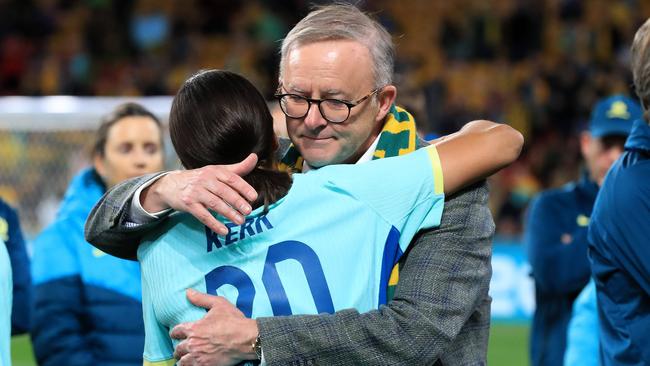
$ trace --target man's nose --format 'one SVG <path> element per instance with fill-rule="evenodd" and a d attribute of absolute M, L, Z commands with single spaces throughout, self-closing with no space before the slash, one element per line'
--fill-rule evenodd
<path fill-rule="evenodd" d="M 315 103 L 311 103 L 307 114 L 304 118 L 304 122 L 305 126 L 311 130 L 315 130 L 326 126 L 328 122 L 323 117 L 320 112 L 318 105 Z"/>

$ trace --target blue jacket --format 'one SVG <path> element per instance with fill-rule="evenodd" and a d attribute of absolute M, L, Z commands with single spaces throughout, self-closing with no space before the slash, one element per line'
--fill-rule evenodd
<path fill-rule="evenodd" d="M 34 314 L 32 332 L 33 349 L 40 366 L 57 365 L 73 366 L 78 365 L 142 365 L 142 355 L 144 343 L 144 329 L 142 315 L 140 273 L 138 263 L 119 259 L 108 255 L 96 249 L 86 242 L 83 235 L 85 220 L 94 205 L 106 190 L 94 170 L 87 169 L 73 179 L 66 193 L 54 223 L 47 227 L 35 241 L 32 267 L 34 283 Z"/>
<path fill-rule="evenodd" d="M 585 173 L 580 181 L 568 184 L 561 188 L 543 192 L 534 199 L 528 212 L 524 238 L 535 284 L 536 309 L 534 313 L 530 344 L 530 350 L 532 365 L 562 365 L 566 341 L 566 333 L 574 300 L 590 279 L 590 270 L 587 252 L 587 229 L 598 188 L 594 182 L 590 181 Z"/>
<path fill-rule="evenodd" d="M 597 309 L 596 287 L 594 281 L 590 281 L 577 298 L 574 303 L 572 314 L 567 333 L 567 343 L 564 360 L 564 366 L 599 366 L 599 325 Z"/>
<path fill-rule="evenodd" d="M 601 336 L 601 365 L 650 365 L 650 127 L 642 120 L 638 120 L 635 124 L 625 144 L 625 151 L 609 171 L 596 201 L 593 218 L 589 228 L 590 254 L 593 275 L 596 283 Z"/>
<path fill-rule="evenodd" d="M 13 284 L 13 293 L 11 327 L 11 335 L 26 333 L 30 330 L 30 308 L 32 292 L 31 284 L 30 263 L 26 249 L 24 238 L 20 226 L 18 216 L 13 208 L 0 199 L 0 240 L 5 242 L 9 256 L 12 270 Z"/>

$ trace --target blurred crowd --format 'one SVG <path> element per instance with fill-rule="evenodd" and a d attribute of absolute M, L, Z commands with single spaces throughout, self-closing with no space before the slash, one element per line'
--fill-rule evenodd
<path fill-rule="evenodd" d="M 396 81 L 399 90 L 398 103 L 414 114 L 422 134 L 446 134 L 456 130 L 467 121 L 482 118 L 507 123 L 521 131 L 526 139 L 526 149 L 520 161 L 492 178 L 492 205 L 499 234 L 503 237 L 518 237 L 522 230 L 522 217 L 530 198 L 541 189 L 558 186 L 579 176 L 581 164 L 576 132 L 583 129 L 595 100 L 615 93 L 632 94 L 628 55 L 629 43 L 636 29 L 650 14 L 650 3 L 646 1 L 512 0 L 402 1 L 370 0 L 359 3 L 366 10 L 373 12 L 393 35 L 397 46 Z M 241 73 L 255 83 L 270 101 L 276 88 L 279 41 L 289 29 L 308 12 L 312 1 L 158 0 L 17 0 L 0 2 L 0 95 L 24 95 L 35 96 L 59 94 L 91 96 L 128 96 L 173 95 L 185 78 L 201 68 L 223 68 Z M 17 142 L 0 143 L 1 156 L 18 156 L 28 141 Z M 53 142 L 41 158 L 54 159 L 62 156 Z"/>

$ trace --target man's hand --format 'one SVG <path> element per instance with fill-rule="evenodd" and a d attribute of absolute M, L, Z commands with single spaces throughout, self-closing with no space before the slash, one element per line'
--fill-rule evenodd
<path fill-rule="evenodd" d="M 238 225 L 244 222 L 244 216 L 250 213 L 252 209 L 249 203 L 257 200 L 257 192 L 241 177 L 251 172 L 257 164 L 257 154 L 250 154 L 247 158 L 238 163 L 230 165 L 211 165 L 191 170 L 174 171 L 164 176 L 145 189 L 140 196 L 142 207 L 149 212 L 156 212 L 171 208 L 180 211 L 188 212 L 216 233 L 223 235 L 228 233 L 228 229 L 211 215 L 208 209 L 217 212 Z"/>
<path fill-rule="evenodd" d="M 179 324 L 172 329 L 170 335 L 172 339 L 182 340 L 175 349 L 174 356 L 179 361 L 178 366 L 197 365 L 234 365 L 244 360 L 255 360 L 256 356 L 252 346 L 258 334 L 258 328 L 255 320 L 245 318 L 242 312 L 222 297 L 203 294 L 189 288 L 186 293 L 188 299 L 192 304 L 209 310 L 206 316 L 198 321 Z"/>

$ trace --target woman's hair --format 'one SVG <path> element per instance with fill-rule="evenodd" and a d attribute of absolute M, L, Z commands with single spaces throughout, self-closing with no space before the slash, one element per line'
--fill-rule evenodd
<path fill-rule="evenodd" d="M 256 88 L 242 76 L 231 72 L 219 70 L 204 70 L 187 79 L 173 100 L 169 123 L 171 139 L 177 154 L 185 168 L 194 169 L 213 164 L 232 164 L 242 161 L 251 153 L 257 154 L 259 160 L 257 168 L 243 178 L 258 191 L 258 199 L 253 206 L 257 207 L 275 202 L 287 193 L 291 185 L 291 178 L 287 173 L 276 171 L 274 158 L 277 142 L 273 129 L 273 120 L 265 100 Z"/>
<path fill-rule="evenodd" d="M 114 110 L 103 118 L 97 131 L 95 141 L 91 151 L 92 156 L 104 156 L 109 131 L 112 126 L 120 120 L 127 117 L 149 117 L 155 122 L 159 129 L 162 129 L 162 125 L 159 119 L 151 112 L 141 105 L 136 103 L 129 102 L 120 105 Z M 161 137 L 161 147 L 163 142 Z"/>

